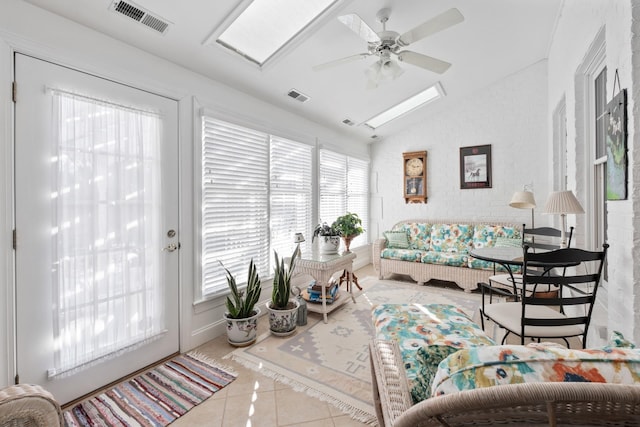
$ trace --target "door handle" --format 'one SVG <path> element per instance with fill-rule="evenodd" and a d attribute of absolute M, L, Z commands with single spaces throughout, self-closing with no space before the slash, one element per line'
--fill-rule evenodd
<path fill-rule="evenodd" d="M 161 250 L 165 251 L 172 252 L 178 249 L 179 249 L 179 244 L 177 245 L 172 243 L 170 244 Z"/>

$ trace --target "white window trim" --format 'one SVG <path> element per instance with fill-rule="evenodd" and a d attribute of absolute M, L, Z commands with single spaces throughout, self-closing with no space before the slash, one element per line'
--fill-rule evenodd
<path fill-rule="evenodd" d="M 593 236 L 596 231 L 594 214 L 593 213 L 596 206 L 593 187 L 594 179 L 594 171 L 593 166 L 595 159 L 595 130 L 592 118 L 594 114 L 595 96 L 593 88 L 593 82 L 600 71 L 605 67 L 606 41 L 604 27 L 598 33 L 587 52 L 585 59 L 577 71 L 576 78 L 576 107 L 576 113 L 577 129 L 582 133 L 575 136 L 577 141 L 586 141 L 586 144 L 576 143 L 576 158 L 582 156 L 584 168 L 583 177 L 579 177 L 579 170 L 575 173 L 576 185 L 576 192 L 586 199 L 585 216 L 578 216 L 578 227 L 585 230 L 582 237 L 583 241 L 577 242 L 588 248 L 592 248 L 595 243 Z"/>
<path fill-rule="evenodd" d="M 554 145 L 553 156 L 553 182 L 555 191 L 563 191 L 567 189 L 567 173 L 568 175 L 567 164 L 568 159 L 567 152 L 567 128 L 566 99 L 564 95 L 553 112 L 553 141 Z"/>

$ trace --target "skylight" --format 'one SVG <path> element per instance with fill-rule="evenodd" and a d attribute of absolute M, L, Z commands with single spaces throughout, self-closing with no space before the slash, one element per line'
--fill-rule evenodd
<path fill-rule="evenodd" d="M 338 0 L 319 0 L 311 1 L 289 0 L 254 0 L 231 23 L 218 37 L 216 42 L 227 48 L 236 52 L 261 66 L 295 37 L 306 28 L 318 17 Z"/>
<path fill-rule="evenodd" d="M 364 124 L 372 129 L 375 129 L 401 116 L 417 109 L 437 99 L 439 99 L 445 96 L 444 90 L 439 82 L 436 84 L 402 102 L 375 116 L 365 122 Z"/>

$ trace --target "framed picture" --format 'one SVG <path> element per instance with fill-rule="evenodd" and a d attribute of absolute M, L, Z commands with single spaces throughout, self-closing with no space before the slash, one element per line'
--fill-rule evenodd
<path fill-rule="evenodd" d="M 487 188 L 491 188 L 491 145 L 480 145 L 482 146 L 460 147 L 460 189 Z"/>
<path fill-rule="evenodd" d="M 606 186 L 607 194 L 607 200 L 623 200 L 627 199 L 628 164 L 627 155 L 627 116 L 626 89 L 622 89 L 606 106 L 606 111 L 609 113 L 607 126 L 606 141 L 607 165 L 606 164 L 607 180 Z"/>

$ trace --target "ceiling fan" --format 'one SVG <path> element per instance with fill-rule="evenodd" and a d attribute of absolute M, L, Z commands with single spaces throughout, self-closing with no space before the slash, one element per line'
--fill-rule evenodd
<path fill-rule="evenodd" d="M 377 33 L 358 16 L 354 13 L 337 17 L 340 21 L 367 42 L 367 52 L 361 53 L 314 66 L 313 70 L 318 71 L 338 65 L 375 55 L 380 58 L 370 67 L 365 71 L 369 79 L 367 87 L 376 87 L 381 80 L 394 79 L 401 75 L 403 71 L 399 65 L 393 59 L 394 55 L 398 61 L 408 63 L 439 74 L 443 73 L 452 65 L 448 62 L 415 52 L 402 49 L 414 42 L 418 41 L 452 26 L 464 21 L 464 17 L 457 8 L 452 8 L 432 18 L 410 30 L 402 34 L 385 29 L 391 12 L 390 8 L 383 8 L 376 15 L 377 20 L 382 24 L 383 30 Z"/>

